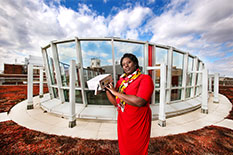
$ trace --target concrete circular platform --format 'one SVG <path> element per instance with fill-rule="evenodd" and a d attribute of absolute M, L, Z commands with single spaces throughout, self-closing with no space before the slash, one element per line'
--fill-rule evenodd
<path fill-rule="evenodd" d="M 97 120 L 77 119 L 77 124 L 75 127 L 71 128 L 68 127 L 68 120 L 57 115 L 46 112 L 40 106 L 41 102 L 42 102 L 38 96 L 33 98 L 34 109 L 28 110 L 26 109 L 27 105 L 27 100 L 21 102 L 14 106 L 9 113 L 8 116 L 10 119 L 20 125 L 33 130 L 39 131 L 50 134 L 61 135 L 76 137 L 87 139 L 108 139 L 117 140 L 117 125 L 116 121 L 103 121 Z M 153 120 L 151 130 L 151 137 L 165 136 L 171 134 L 177 134 L 199 129 L 209 125 L 214 125 L 221 126 L 233 129 L 233 120 L 224 119 L 229 113 L 232 107 L 231 102 L 223 95 L 219 94 L 219 103 L 213 103 L 213 96 L 210 94 L 208 105 L 209 114 L 203 114 L 200 109 L 184 114 L 176 116 L 169 118 L 168 117 L 166 121 L 167 127 L 160 127 L 158 124 L 158 120 Z"/>

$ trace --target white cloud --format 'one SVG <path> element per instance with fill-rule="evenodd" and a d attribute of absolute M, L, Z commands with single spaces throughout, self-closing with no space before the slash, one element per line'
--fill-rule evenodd
<path fill-rule="evenodd" d="M 172 1 L 173 7 L 172 7 L 160 16 L 156 17 L 150 23 L 149 28 L 153 31 L 154 35 L 152 40 L 156 41 L 170 39 L 172 40 L 173 37 L 182 37 L 188 35 L 195 38 L 195 35 L 201 35 L 202 38 L 208 41 L 214 40 L 213 39 L 210 34 L 217 35 L 222 34 L 225 38 L 229 39 L 229 36 L 232 36 L 233 31 L 229 31 L 232 27 L 233 15 L 233 4 L 228 0 L 224 0 L 220 4 L 218 0 L 211 0 L 195 1 L 191 0 L 182 7 L 177 10 L 177 7 L 180 6 L 180 1 Z M 219 40 L 214 39 L 217 42 L 222 42 L 222 38 L 220 36 Z M 230 32 L 230 34 L 222 33 L 223 32 Z"/>
<path fill-rule="evenodd" d="M 100 53 L 99 55 L 103 58 L 107 57 L 109 55 L 106 53 Z"/>
<path fill-rule="evenodd" d="M 138 39 L 138 29 L 142 23 L 151 11 L 149 8 L 144 8 L 139 6 L 132 8 L 133 7 L 123 10 L 118 10 L 118 14 L 114 16 L 109 15 L 107 18 L 98 14 L 88 6 L 85 4 L 77 4 L 77 12 L 75 11 L 60 5 L 60 0 L 51 1 L 48 6 L 42 0 L 37 0 L 33 1 L 29 0 L 14 0 L 10 1 L 1 1 L 0 10 L 0 33 L 1 37 L 0 42 L 0 46 L 5 50 L 1 50 L 0 56 L 3 62 L 13 61 L 14 58 L 10 59 L 5 59 L 3 54 L 8 55 L 12 51 L 17 51 L 18 58 L 30 55 L 41 55 L 41 51 L 40 47 L 42 47 L 54 40 L 61 40 L 77 36 L 80 37 L 98 37 L 113 36 L 128 37 L 132 39 Z M 2 64 L 0 64 L 0 68 L 2 68 Z"/>
<path fill-rule="evenodd" d="M 155 2 L 155 0 L 148 0 L 148 4 L 151 4 Z"/>
<path fill-rule="evenodd" d="M 25 56 L 27 56 L 30 54 L 39 55 L 35 53 L 40 51 L 40 43 L 44 41 L 49 38 L 41 38 L 37 40 L 35 33 L 36 30 L 38 34 L 43 31 L 43 27 L 46 24 L 42 21 L 38 23 L 38 17 L 36 12 L 43 12 L 44 7 L 44 6 L 39 3 L 40 2 L 32 1 L 27 2 L 23 1 L 1 1 L 0 10 L 0 36 L 1 34 L 0 45 L 1 49 L 0 56 L 2 60 L 1 62 L 7 63 L 14 62 L 15 58 L 23 60 Z M 50 32 L 56 32 L 56 27 L 55 26 Z M 1 63 L 0 65 L 0 69 L 4 69 Z M 5 55 L 10 55 L 7 57 L 3 56 Z M 41 7 L 41 10 L 38 8 Z"/>
<path fill-rule="evenodd" d="M 116 15 L 115 15 L 109 23 L 109 27 L 108 27 L 110 35 L 117 36 L 125 38 L 126 36 L 125 32 L 127 32 L 127 30 L 138 30 L 138 29 L 142 24 L 145 20 L 147 16 L 151 14 L 151 10 L 148 8 L 144 8 L 140 6 L 138 6 L 130 10 L 129 8 L 121 11 Z"/>
<path fill-rule="evenodd" d="M 62 7 L 59 8 L 59 13 L 57 19 L 59 22 L 62 28 L 66 33 L 66 37 L 70 38 L 75 36 L 82 37 L 89 37 L 94 35 L 96 37 L 103 37 L 107 35 L 107 27 L 105 23 L 105 19 L 106 20 L 103 16 L 99 16 L 93 11 L 89 9 L 87 5 L 83 4 L 84 5 L 79 5 L 80 9 L 79 7 L 78 12 L 74 12 L 73 10 Z"/>
<path fill-rule="evenodd" d="M 210 73 L 221 73 L 221 76 L 229 76 L 233 77 L 233 56 L 230 56 L 223 58 L 219 60 L 213 62 L 209 62 L 207 63 L 207 67 L 210 71 Z"/>
<path fill-rule="evenodd" d="M 232 47 L 233 37 L 233 4 L 231 0 L 222 0 L 221 2 L 218 0 L 192 0 L 188 1 L 180 0 L 173 0 L 167 7 L 163 13 L 159 16 L 155 16 L 153 20 L 148 23 L 146 27 L 146 31 L 152 31 L 153 35 L 151 41 L 162 44 L 174 46 L 179 49 L 187 51 L 194 55 L 198 56 L 203 60 L 208 60 L 203 63 L 210 63 L 212 65 L 207 64 L 207 66 L 211 66 L 212 72 L 214 72 L 213 68 L 218 68 L 219 65 L 215 63 L 211 63 L 213 61 L 208 61 L 209 59 L 218 57 L 219 61 L 224 60 L 227 52 L 227 51 L 222 50 L 227 42 L 228 47 Z M 230 75 L 227 71 L 223 70 L 219 70 L 221 74 Z M 222 65 L 220 66 L 224 66 L 230 70 L 229 65 Z M 221 61 L 222 63 L 227 64 L 228 62 Z"/>
<path fill-rule="evenodd" d="M 4 54 L 8 55 L 11 54 L 10 51 L 16 51 L 18 52 L 15 57 L 28 57 L 28 55 L 41 55 L 41 51 L 40 47 L 42 47 L 49 43 L 53 40 L 60 40 L 68 38 L 73 38 L 74 36 L 85 37 L 89 36 L 103 37 L 107 35 L 107 28 L 104 16 L 97 16 L 95 12 L 91 10 L 85 5 L 80 5 L 78 12 L 65 8 L 61 6 L 57 8 L 52 5 L 48 6 L 41 1 L 19 0 L 15 1 L 1 1 L 0 10 L 0 33 L 1 37 L 0 42 L 0 47 L 4 48 L 4 50 L 1 50 L 0 56 L 3 62 L 14 62 L 14 58 L 13 54 L 9 59 L 4 59 Z M 2 63 L 0 65 L 0 70 L 4 69 Z"/>
<path fill-rule="evenodd" d="M 134 29 L 132 29 L 126 32 L 126 38 L 131 39 L 137 40 L 139 35 L 138 36 L 138 31 Z"/>
<path fill-rule="evenodd" d="M 116 50 L 116 52 L 120 54 L 121 55 L 124 53 L 132 53 L 139 50 L 140 49 L 142 45 L 139 45 L 127 43 L 122 43 L 118 42 L 114 44 L 114 46 Z"/>

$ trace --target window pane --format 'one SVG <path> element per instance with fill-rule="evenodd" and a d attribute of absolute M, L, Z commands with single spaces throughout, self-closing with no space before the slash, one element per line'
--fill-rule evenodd
<path fill-rule="evenodd" d="M 189 98 L 191 94 L 191 88 L 186 88 L 186 98 Z"/>
<path fill-rule="evenodd" d="M 112 50 L 111 41 L 81 41 L 82 56 L 84 73 L 83 73 L 85 84 L 86 89 L 87 87 L 87 81 L 101 74 L 110 74 L 113 76 L 112 52 Z M 112 105 L 108 100 L 106 95 L 105 92 L 101 92 L 97 95 L 94 95 L 94 90 L 87 90 L 86 92 L 88 104 L 103 105 Z"/>
<path fill-rule="evenodd" d="M 181 98 L 181 89 L 173 89 L 175 90 L 171 90 L 171 101 L 180 100 Z"/>
<path fill-rule="evenodd" d="M 52 89 L 54 93 L 54 97 L 57 98 L 59 98 L 58 93 L 58 89 L 53 87 Z"/>
<path fill-rule="evenodd" d="M 173 58 L 172 73 L 172 87 L 182 86 L 182 80 L 183 64 L 183 54 L 179 53 L 175 51 L 173 51 Z"/>
<path fill-rule="evenodd" d="M 62 86 L 69 86 L 69 72 L 70 62 L 71 60 L 75 60 L 77 64 L 77 57 L 75 45 L 75 42 L 70 42 L 72 43 L 67 43 L 57 44 L 57 46 L 59 61 L 60 69 L 62 82 Z M 76 86 L 78 83 L 77 81 Z"/>
<path fill-rule="evenodd" d="M 153 91 L 155 92 L 155 103 L 159 103 L 160 101 L 160 91 L 158 90 Z"/>
<path fill-rule="evenodd" d="M 82 95 L 81 90 L 75 90 L 75 102 L 78 103 L 83 103 L 82 100 Z"/>
<path fill-rule="evenodd" d="M 49 71 L 49 73 L 51 77 L 51 84 L 53 85 L 57 84 L 55 73 L 54 58 L 53 60 L 52 52 L 51 48 L 47 48 L 46 51 L 48 63 Z"/>
<path fill-rule="evenodd" d="M 168 50 L 163 48 L 156 47 L 156 60 L 155 58 L 156 62 L 156 65 L 160 65 L 162 63 L 166 63 L 167 65 L 167 56 Z"/>
<path fill-rule="evenodd" d="M 197 93 L 198 87 L 195 87 L 195 96 L 198 95 L 198 91 Z"/>
<path fill-rule="evenodd" d="M 155 56 L 156 66 L 160 66 L 161 63 L 163 63 L 167 64 L 167 56 L 168 50 L 163 48 L 156 47 L 156 53 L 155 51 L 156 55 Z M 156 74 L 155 84 L 155 88 L 159 88 L 160 86 L 160 69 L 156 69 L 158 70 L 155 70 Z"/>
<path fill-rule="evenodd" d="M 200 61 L 198 59 L 197 67 L 197 71 L 201 70 L 200 69 Z M 197 86 L 199 78 L 199 73 L 197 73 L 196 76 L 196 83 L 195 83 Z"/>
<path fill-rule="evenodd" d="M 188 60 L 188 72 L 186 84 L 187 86 L 191 86 L 192 82 L 192 79 L 193 73 L 188 73 L 192 71 L 193 71 L 193 63 L 194 59 L 191 57 L 189 57 Z"/>
<path fill-rule="evenodd" d="M 112 105 L 109 101 L 107 97 L 105 92 L 103 91 L 101 91 L 98 95 L 94 95 L 94 91 L 87 91 L 87 98 L 88 104 L 95 105 Z"/>

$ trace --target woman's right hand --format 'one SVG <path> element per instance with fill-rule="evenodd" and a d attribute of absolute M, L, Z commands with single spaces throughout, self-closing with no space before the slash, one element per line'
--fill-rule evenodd
<path fill-rule="evenodd" d="M 104 87 L 109 91 L 110 91 L 112 95 L 117 96 L 115 95 L 117 92 L 114 87 L 112 83 L 111 83 L 106 86 Z"/>
<path fill-rule="evenodd" d="M 117 104 L 115 99 L 115 95 L 112 93 L 116 92 L 115 87 L 114 89 L 113 84 L 107 84 L 109 85 L 105 86 L 106 92 L 106 94 L 110 102 L 116 107 L 117 107 Z"/>

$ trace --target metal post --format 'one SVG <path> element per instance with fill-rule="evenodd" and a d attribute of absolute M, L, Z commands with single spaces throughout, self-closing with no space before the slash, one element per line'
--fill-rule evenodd
<path fill-rule="evenodd" d="M 40 89 L 39 97 L 42 98 L 43 96 L 43 67 L 41 67 L 40 70 L 40 88 L 39 91 Z"/>
<path fill-rule="evenodd" d="M 75 60 L 71 60 L 70 63 L 70 68 L 69 73 L 70 71 L 69 75 L 70 73 L 70 84 L 69 82 L 70 87 L 69 92 L 69 104 L 70 102 L 69 111 L 69 128 L 74 128 L 72 127 L 76 126 L 76 120 L 75 105 L 75 81 L 76 83 L 75 73 L 76 65 Z"/>
<path fill-rule="evenodd" d="M 186 83 L 187 79 L 188 65 L 188 53 L 184 54 L 184 66 L 183 70 L 182 83 L 182 89 L 183 87 L 181 95 L 181 100 L 185 100 L 186 94 Z"/>
<path fill-rule="evenodd" d="M 112 52 L 112 56 L 113 70 L 113 75 L 114 85 L 116 85 L 116 77 L 117 79 L 116 73 L 116 69 L 115 56 L 114 43 L 114 38 L 111 39 Z"/>
<path fill-rule="evenodd" d="M 213 102 L 215 103 L 219 103 L 219 97 L 218 99 L 219 89 L 219 73 L 215 73 L 214 76 L 214 98 Z"/>
<path fill-rule="evenodd" d="M 208 69 L 207 71 L 206 66 L 203 70 L 202 75 L 202 99 L 201 112 L 207 114 L 208 114 Z"/>
<path fill-rule="evenodd" d="M 212 76 L 209 76 L 209 92 L 212 92 Z"/>
<path fill-rule="evenodd" d="M 166 116 L 165 112 L 166 96 L 166 66 L 163 62 L 161 65 L 160 72 L 160 96 L 159 111 L 159 120 L 158 124 L 163 127 L 167 126 L 166 125 Z"/>
<path fill-rule="evenodd" d="M 75 37 L 76 49 L 76 53 L 78 58 L 79 74 L 80 81 L 81 87 L 82 98 L 84 106 L 87 106 L 87 102 L 86 93 L 84 89 L 85 89 L 85 83 L 83 75 L 83 68 L 82 55 L 80 42 L 77 37 L 76 39 Z"/>
<path fill-rule="evenodd" d="M 166 93 L 166 103 L 169 103 L 171 99 L 171 86 L 172 76 L 172 72 L 173 56 L 173 47 L 170 47 L 168 51 L 168 55 L 167 68 L 168 68 L 167 73 L 167 87 L 168 89 Z"/>
<path fill-rule="evenodd" d="M 202 81 L 202 76 L 199 72 L 198 74 L 198 80 L 197 84 L 199 85 L 197 89 L 197 94 L 196 95 L 202 94 L 201 93 L 201 84 L 203 80 Z M 204 63 L 200 62 L 199 67 L 199 71 L 202 71 L 204 67 L 203 68 L 203 64 Z M 207 76 L 207 93 L 208 91 L 208 74 Z"/>
<path fill-rule="evenodd" d="M 192 78 L 192 84 L 191 93 L 191 97 L 192 99 L 195 95 L 196 81 L 197 72 L 196 74 L 197 69 L 197 66 L 198 60 L 196 56 L 194 59 L 193 69 Z"/>
<path fill-rule="evenodd" d="M 155 58 L 156 59 L 155 57 L 156 55 L 155 51 L 156 53 L 156 49 L 155 44 L 152 49 L 152 59 L 151 57 L 152 61 L 152 66 L 156 66 Z M 152 80 L 154 84 L 154 88 L 156 84 L 156 69 L 154 70 L 152 70 Z M 152 95 L 152 99 L 151 104 L 155 104 L 155 96 L 156 92 L 155 89 Z"/>
<path fill-rule="evenodd" d="M 58 92 L 61 103 L 64 103 L 65 101 L 64 96 L 64 92 L 62 88 L 61 89 L 62 85 L 61 75 L 59 61 L 57 49 L 56 43 L 55 45 L 52 41 L 51 43 L 52 53 L 53 54 L 54 64 L 56 75 L 57 84 L 58 88 Z"/>
<path fill-rule="evenodd" d="M 143 69 L 144 67 L 144 73 L 147 74 L 148 74 L 148 70 L 146 68 L 148 65 L 148 43 L 147 41 L 144 45 L 144 64 Z"/>
<path fill-rule="evenodd" d="M 89 74 L 89 73 L 88 69 L 85 70 L 86 74 L 86 79 L 89 80 L 90 79 Z"/>
<path fill-rule="evenodd" d="M 32 64 L 28 64 L 28 68 L 27 79 L 27 100 L 28 98 L 27 110 L 33 109 L 33 66 Z"/>

